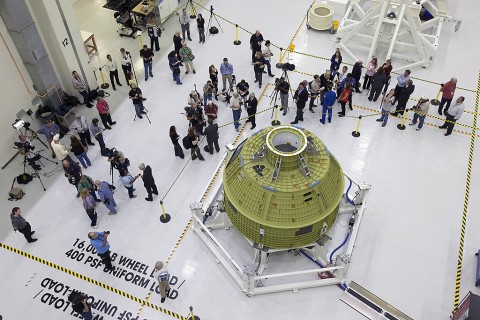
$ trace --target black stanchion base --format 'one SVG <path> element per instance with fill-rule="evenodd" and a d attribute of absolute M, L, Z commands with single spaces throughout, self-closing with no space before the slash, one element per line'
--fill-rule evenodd
<path fill-rule="evenodd" d="M 201 319 L 197 316 L 195 314 L 193 319 L 191 318 L 193 317 L 189 316 L 187 318 L 188 320 L 199 320 Z"/>
<path fill-rule="evenodd" d="M 429 102 L 433 105 L 439 105 L 440 103 L 440 101 L 435 99 L 433 99 Z"/>
<path fill-rule="evenodd" d="M 272 126 L 277 126 L 281 124 L 281 122 L 277 120 L 273 120 L 271 123 Z"/>
<path fill-rule="evenodd" d="M 241 43 L 241 41 L 240 40 L 236 40 L 232 43 L 235 45 L 240 45 Z"/>
<path fill-rule="evenodd" d="M 397 127 L 397 129 L 401 130 L 405 130 L 406 128 L 406 126 L 404 125 L 398 124 Z"/>
<path fill-rule="evenodd" d="M 360 132 L 356 131 L 353 131 L 352 134 L 353 137 L 359 137 L 361 135 Z"/>
<path fill-rule="evenodd" d="M 110 85 L 107 83 L 105 83 L 100 86 L 102 89 L 106 89 L 109 88 Z"/>
<path fill-rule="evenodd" d="M 160 221 L 163 223 L 168 223 L 171 219 L 171 217 L 167 212 L 164 216 L 163 213 L 160 217 Z"/>

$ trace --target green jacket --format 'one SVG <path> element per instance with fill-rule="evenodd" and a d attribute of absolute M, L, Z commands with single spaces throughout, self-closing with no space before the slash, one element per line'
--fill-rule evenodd
<path fill-rule="evenodd" d="M 92 178 L 88 176 L 85 175 L 86 179 L 86 181 L 84 182 L 81 181 L 78 183 L 77 190 L 79 193 L 82 189 L 86 189 L 89 191 L 93 189 L 94 187 L 94 182 Z"/>
<path fill-rule="evenodd" d="M 181 48 L 179 51 L 179 53 L 183 61 L 187 61 L 185 62 L 191 61 L 190 56 L 192 54 L 192 50 L 188 47 L 184 48 Z"/>

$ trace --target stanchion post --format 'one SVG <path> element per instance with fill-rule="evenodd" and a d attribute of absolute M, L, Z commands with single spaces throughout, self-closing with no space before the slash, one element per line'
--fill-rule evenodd
<path fill-rule="evenodd" d="M 352 132 L 352 136 L 355 137 L 359 137 L 361 135 L 359 131 L 358 132 L 362 117 L 361 114 L 358 118 L 357 126 L 356 127 L 355 131 Z"/>
<path fill-rule="evenodd" d="M 274 108 L 274 120 L 271 122 L 272 126 L 276 126 L 281 124 L 279 120 L 278 119 L 278 105 L 275 105 Z"/>
<path fill-rule="evenodd" d="M 405 110 L 403 114 L 403 117 L 401 123 L 397 125 L 397 128 L 400 130 L 405 130 L 406 126 L 405 125 L 406 118 L 408 111 L 409 110 Z"/>
<path fill-rule="evenodd" d="M 137 37 L 139 38 L 140 46 L 141 50 L 143 47 L 143 45 L 142 32 L 143 31 L 139 30 L 137 32 Z"/>
<path fill-rule="evenodd" d="M 103 67 L 99 67 L 99 69 L 101 77 L 102 82 L 101 87 L 103 89 L 107 89 L 109 86 L 109 84 L 105 82 L 104 76 L 102 70 Z"/>
<path fill-rule="evenodd" d="M 200 320 L 200 318 L 198 316 L 194 315 L 193 311 L 193 307 L 191 305 L 189 308 L 189 315 L 188 319 L 191 320 Z"/>
<path fill-rule="evenodd" d="M 279 57 L 279 63 L 283 62 L 282 61 L 282 58 L 283 48 L 279 48 L 280 52 Z"/>
<path fill-rule="evenodd" d="M 438 99 L 440 95 L 441 91 L 442 86 L 443 88 L 443 83 L 442 85 L 441 83 L 440 88 L 437 94 L 435 99 L 433 99 L 430 101 L 432 105 L 439 105 L 440 103 L 440 101 Z"/>
<path fill-rule="evenodd" d="M 233 45 L 240 45 L 241 43 L 241 42 L 238 37 L 239 37 L 238 32 L 238 24 L 235 25 L 236 29 L 236 39 L 233 43 L 235 44 Z"/>
<path fill-rule="evenodd" d="M 161 208 L 162 212 L 162 215 L 160 217 L 160 221 L 163 223 L 167 223 L 171 220 L 171 216 L 167 213 L 166 213 L 164 208 L 163 201 L 160 201 Z"/>

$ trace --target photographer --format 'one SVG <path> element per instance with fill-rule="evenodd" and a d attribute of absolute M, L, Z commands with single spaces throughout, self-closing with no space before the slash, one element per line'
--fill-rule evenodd
<path fill-rule="evenodd" d="M 94 247 L 105 266 L 104 272 L 115 270 L 111 263 L 110 250 L 109 252 L 110 246 L 107 240 L 110 233 L 108 230 L 103 232 L 89 232 L 88 237 L 90 240 L 90 244 Z"/>
<path fill-rule="evenodd" d="M 218 113 L 218 106 L 212 101 L 208 101 L 206 106 L 205 107 L 205 113 L 207 116 L 207 118 L 212 120 L 213 121 L 217 119 Z"/>
<path fill-rule="evenodd" d="M 110 162 L 111 166 L 119 171 L 126 170 L 128 171 L 128 167 L 130 164 L 129 160 L 125 157 L 123 153 L 115 148 L 110 149 L 106 148 L 105 152 L 109 162 Z"/>
<path fill-rule="evenodd" d="M 263 87 L 262 86 L 263 73 L 265 66 L 266 62 L 264 57 L 262 57 L 261 52 L 257 52 L 252 60 L 252 64 L 254 67 L 255 79 L 255 83 L 259 82 L 259 88 Z"/>
<path fill-rule="evenodd" d="M 143 104 L 143 98 L 141 89 L 135 84 L 137 83 L 131 83 L 131 89 L 129 93 L 129 99 L 131 99 L 135 108 L 136 116 L 141 119 L 143 118 L 142 114 L 146 114 Z"/>
<path fill-rule="evenodd" d="M 284 77 L 278 78 L 275 81 L 275 90 L 279 90 L 281 105 L 280 110 L 283 111 L 283 115 L 286 115 L 288 110 L 288 103 L 290 87 L 289 83 L 286 81 Z"/>
<path fill-rule="evenodd" d="M 190 126 L 194 129 L 197 134 L 203 134 L 203 127 L 205 123 L 205 121 L 203 111 L 201 107 L 199 107 L 195 102 L 190 108 L 186 106 L 186 114 L 187 118 L 190 122 Z"/>
<path fill-rule="evenodd" d="M 78 192 L 78 185 L 80 181 L 82 174 L 82 172 L 80 166 L 75 162 L 70 162 L 67 160 L 63 160 L 62 165 L 63 163 L 63 167 L 65 174 L 65 178 L 66 176 L 69 182 L 69 183 L 73 185 Z M 77 193 L 77 197 L 79 197 L 79 193 Z"/>
<path fill-rule="evenodd" d="M 207 101 L 211 101 L 213 100 L 213 96 L 215 93 L 215 88 L 212 83 L 211 80 L 208 80 L 206 84 L 204 85 L 203 90 L 203 96 L 204 104 L 202 105 L 206 106 L 207 105 Z"/>
<path fill-rule="evenodd" d="M 56 158 L 56 155 L 51 144 L 52 144 L 53 138 L 56 135 L 60 133 L 60 129 L 58 125 L 54 123 L 53 119 L 48 119 L 45 124 L 39 129 L 37 131 L 38 134 L 44 134 L 48 143 L 50 146 L 52 153 L 52 158 Z"/>
<path fill-rule="evenodd" d="M 243 100 L 243 104 L 245 105 L 248 98 L 249 92 L 249 85 L 243 78 L 237 85 L 236 87 L 237 91 L 242 99 Z"/>
<path fill-rule="evenodd" d="M 218 71 L 213 64 L 209 68 L 209 76 L 215 89 L 215 99 L 218 100 Z"/>
<path fill-rule="evenodd" d="M 192 104 L 197 104 L 198 106 L 202 106 L 202 96 L 196 90 L 192 90 L 188 97 L 187 102 L 187 104 L 191 107 L 194 105 Z"/>
<path fill-rule="evenodd" d="M 71 294 L 68 296 L 68 300 L 71 304 L 73 311 L 81 315 L 84 320 L 92 320 L 92 315 L 91 308 L 87 301 L 88 297 L 87 295 L 76 290 L 73 290 Z"/>
<path fill-rule="evenodd" d="M 314 103 L 321 91 L 321 85 L 320 78 L 318 75 L 314 75 L 314 79 L 309 83 L 310 96 L 309 111 L 313 113 L 314 113 L 313 107 L 317 107 Z"/>
<path fill-rule="evenodd" d="M 195 132 L 195 130 L 193 126 L 188 129 L 188 133 L 186 137 L 190 140 L 191 159 L 194 160 L 198 157 L 201 161 L 205 160 L 202 155 L 199 146 L 198 147 L 199 141 L 198 136 Z"/>
<path fill-rule="evenodd" d="M 97 191 L 101 201 L 106 206 L 109 211 L 108 215 L 112 215 L 117 214 L 116 205 L 116 203 L 113 194 L 114 187 L 104 181 L 102 182 L 96 179 L 95 184 L 95 188 Z"/>
<path fill-rule="evenodd" d="M 169 66 L 172 72 L 173 78 L 177 85 L 180 85 L 184 84 L 180 81 L 180 72 L 181 74 L 180 67 L 182 65 L 181 61 L 178 59 L 177 54 L 175 51 L 171 51 L 168 55 Z"/>

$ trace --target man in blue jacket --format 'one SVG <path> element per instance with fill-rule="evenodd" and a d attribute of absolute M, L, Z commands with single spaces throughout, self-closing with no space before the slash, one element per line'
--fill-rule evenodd
<path fill-rule="evenodd" d="M 110 250 L 109 252 L 110 246 L 107 240 L 110 233 L 111 232 L 107 231 L 103 232 L 89 232 L 88 237 L 90 240 L 90 244 L 94 247 L 105 266 L 104 271 L 106 272 L 114 269 L 111 263 Z"/>
<path fill-rule="evenodd" d="M 325 125 L 325 119 L 327 112 L 328 114 L 328 122 L 331 123 L 333 105 L 334 105 L 336 99 L 336 95 L 331 86 L 329 86 L 326 93 L 325 92 L 324 103 L 322 113 L 322 118 L 321 116 L 320 122 Z"/>

